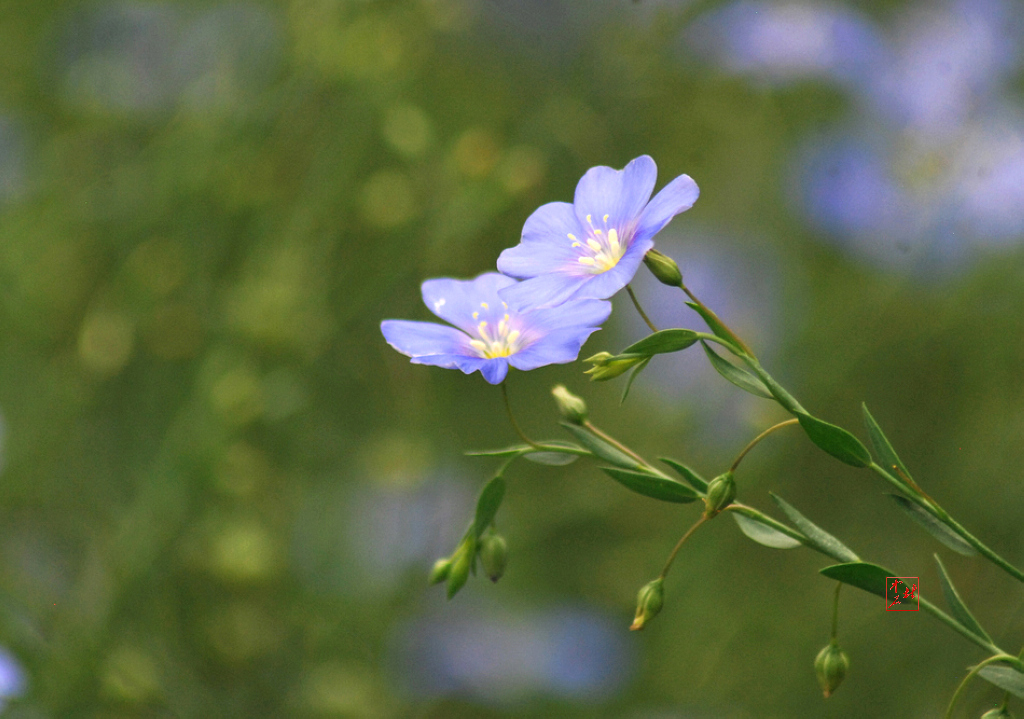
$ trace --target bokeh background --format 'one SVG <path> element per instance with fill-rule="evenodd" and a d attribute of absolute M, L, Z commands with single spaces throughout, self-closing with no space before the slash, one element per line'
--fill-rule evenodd
<path fill-rule="evenodd" d="M 669 0 L 357 0 L 98 2 L 7 0 L 0 4 L 0 690 L 8 717 L 623 717 L 634 719 L 737 717 L 937 717 L 979 650 L 922 613 L 886 613 L 877 597 L 844 591 L 839 636 L 853 663 L 845 685 L 824 702 L 811 662 L 828 639 L 832 585 L 816 571 L 830 562 L 803 549 L 783 552 L 752 544 L 725 518 L 695 534 L 668 578 L 666 609 L 643 633 L 628 633 L 636 589 L 653 576 L 700 507 L 668 506 L 627 492 L 583 460 L 567 467 L 515 464 L 497 526 L 510 542 L 511 565 L 497 586 L 477 577 L 450 603 L 424 580 L 433 559 L 451 552 L 496 461 L 461 454 L 514 441 L 495 387 L 453 371 L 411 365 L 382 341 L 382 318 L 431 319 L 418 294 L 423 278 L 487 272 L 540 203 L 568 199 L 586 168 L 653 155 L 663 183 L 685 171 L 701 185 L 701 200 L 658 236 L 658 247 L 678 260 L 691 287 L 754 345 L 766 366 L 818 415 L 860 432 L 859 402 L 866 401 L 923 487 L 1009 560 L 1024 565 L 1021 439 L 1024 433 L 1024 13 L 1014 0 L 673 2 Z M 904 519 L 874 477 L 832 461 L 794 431 L 775 434 L 746 459 L 739 475 L 740 499 L 769 511 L 774 490 L 869 560 L 921 579 L 924 594 L 941 603 L 932 552 L 941 553 L 963 596 L 1000 645 L 1015 652 L 1024 637 L 1021 586 L 986 562 L 953 555 Z M 512 374 L 511 398 L 529 434 L 560 438 L 549 387 L 560 381 L 588 399 L 595 422 L 649 456 L 674 456 L 713 477 L 749 439 L 783 414 L 771 403 L 745 395 L 710 372 L 698 349 L 652 362 L 620 409 L 621 381 L 590 385 L 578 364 Z M 675 295 L 640 272 L 635 288 L 659 324 L 703 328 Z M 583 351 L 616 350 L 645 334 L 632 306 L 616 297 L 613 317 Z M 978 716 L 1002 695 L 980 681 L 962 700 L 963 716 Z"/>

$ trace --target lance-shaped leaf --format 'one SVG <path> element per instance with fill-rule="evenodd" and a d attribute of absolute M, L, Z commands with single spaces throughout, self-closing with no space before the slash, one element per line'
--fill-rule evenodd
<path fill-rule="evenodd" d="M 896 503 L 912 520 L 923 528 L 936 539 L 949 548 L 958 553 L 967 556 L 977 555 L 975 548 L 968 543 L 951 529 L 918 505 L 905 497 L 893 494 L 888 494 Z"/>
<path fill-rule="evenodd" d="M 991 643 L 992 640 L 966 607 L 952 583 L 944 566 L 939 557 L 936 553 L 934 557 L 939 570 L 940 581 L 945 599 L 955 618 L 968 629 Z"/>
<path fill-rule="evenodd" d="M 865 403 L 862 403 L 862 411 L 870 442 L 883 467 L 888 470 L 896 467 L 907 477 L 911 476 L 891 445 L 889 441 L 867 408 Z"/>
<path fill-rule="evenodd" d="M 690 485 L 703 494 L 707 492 L 708 482 L 693 470 L 681 463 L 669 458 L 658 458 L 664 463 L 681 475 Z"/>
<path fill-rule="evenodd" d="M 747 349 L 742 344 L 711 310 L 695 302 L 687 301 L 686 304 L 699 314 L 714 334 L 727 343 L 735 354 L 741 355 L 743 350 Z"/>
<path fill-rule="evenodd" d="M 884 598 L 886 597 L 886 586 L 887 578 L 896 575 L 886 569 L 874 564 L 865 562 L 854 562 L 829 566 L 818 571 L 827 577 L 861 589 Z"/>
<path fill-rule="evenodd" d="M 496 476 L 485 485 L 478 498 L 473 526 L 474 537 L 478 539 L 493 521 L 503 499 L 505 491 L 505 480 L 500 476 Z"/>
<path fill-rule="evenodd" d="M 982 678 L 1000 688 L 1011 693 L 1020 698 L 1024 698 L 1024 674 L 1008 666 L 994 664 L 982 668 L 978 673 Z"/>
<path fill-rule="evenodd" d="M 562 466 L 570 464 L 578 459 L 580 455 L 574 454 L 549 451 L 543 452 L 524 453 L 524 459 L 540 464 L 552 466 Z"/>
<path fill-rule="evenodd" d="M 612 445 L 583 427 L 564 422 L 560 424 L 574 436 L 581 445 L 596 456 L 620 467 L 631 469 L 640 469 L 642 465 Z"/>
<path fill-rule="evenodd" d="M 524 444 L 520 444 L 501 449 L 485 450 L 470 450 L 463 453 L 467 456 L 507 457 L 525 453 L 531 450 L 531 446 Z"/>
<path fill-rule="evenodd" d="M 650 362 L 650 357 L 635 366 L 631 371 L 624 388 L 623 393 L 620 399 L 620 406 L 624 403 L 629 393 L 633 383 L 637 376 Z"/>
<path fill-rule="evenodd" d="M 701 497 L 692 489 L 677 481 L 645 472 L 611 467 L 600 467 L 603 471 L 628 489 L 639 494 L 663 501 L 679 503 L 689 503 L 695 501 Z"/>
<path fill-rule="evenodd" d="M 680 351 L 689 347 L 698 341 L 698 333 L 690 329 L 675 328 L 658 331 L 624 349 L 621 354 L 633 354 L 650 355 Z"/>
<path fill-rule="evenodd" d="M 812 442 L 826 452 L 843 462 L 856 467 L 861 468 L 869 466 L 872 460 L 869 452 L 857 438 L 846 430 L 807 414 L 799 413 L 797 417 L 801 425 Z"/>
<path fill-rule="evenodd" d="M 796 548 L 802 545 L 801 541 L 785 534 L 753 518 L 738 512 L 731 512 L 733 518 L 741 530 L 747 537 L 760 544 L 771 548 L 784 549 Z"/>
<path fill-rule="evenodd" d="M 807 539 L 811 546 L 823 553 L 842 562 L 859 562 L 860 558 L 839 540 L 816 525 L 801 514 L 792 506 L 773 493 L 769 494 L 790 520 Z"/>
<path fill-rule="evenodd" d="M 746 371 L 737 367 L 714 352 L 703 340 L 701 344 L 713 368 L 724 378 L 731 383 L 747 392 L 766 399 L 773 399 L 772 395 L 760 379 Z"/>

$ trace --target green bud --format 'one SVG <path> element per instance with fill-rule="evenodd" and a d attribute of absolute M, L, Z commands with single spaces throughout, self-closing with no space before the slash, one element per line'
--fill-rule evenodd
<path fill-rule="evenodd" d="M 606 352 L 600 352 L 583 361 L 596 365 L 584 373 L 591 374 L 591 381 L 603 381 L 615 378 L 626 372 L 634 366 L 648 358 L 643 356 L 627 357 L 618 357 Z"/>
<path fill-rule="evenodd" d="M 647 622 L 658 614 L 662 608 L 664 595 L 663 588 L 663 578 L 659 577 L 645 585 L 638 591 L 636 614 L 633 622 L 629 629 L 633 631 L 643 629 Z"/>
<path fill-rule="evenodd" d="M 449 600 L 464 586 L 468 579 L 475 553 L 475 541 L 466 538 L 460 545 L 452 559 L 447 584 L 447 596 Z"/>
<path fill-rule="evenodd" d="M 551 390 L 562 417 L 568 422 L 575 425 L 582 425 L 586 422 L 588 414 L 587 406 L 583 399 L 569 392 L 564 385 L 557 385 Z"/>
<path fill-rule="evenodd" d="M 480 543 L 479 556 L 485 573 L 493 582 L 497 582 L 503 574 L 506 568 L 508 555 L 507 544 L 503 536 L 490 532 L 481 538 Z"/>
<path fill-rule="evenodd" d="M 1012 715 L 1006 706 L 994 708 L 982 715 L 981 719 L 1012 719 Z"/>
<path fill-rule="evenodd" d="M 643 260 L 645 264 L 654 276 L 662 283 L 674 287 L 680 287 L 682 283 L 682 276 L 679 268 L 676 262 L 671 258 L 653 249 L 647 252 Z"/>
<path fill-rule="evenodd" d="M 849 659 L 834 640 L 817 654 L 814 664 L 815 670 L 819 684 L 823 691 L 825 699 L 829 697 L 842 682 L 849 666 Z"/>
<path fill-rule="evenodd" d="M 736 495 L 736 487 L 732 471 L 727 472 L 715 478 L 709 483 L 706 496 L 704 517 L 709 518 L 714 517 L 732 503 Z"/>
<path fill-rule="evenodd" d="M 428 576 L 428 584 L 432 586 L 440 583 L 444 581 L 448 578 L 451 569 L 452 563 L 449 558 L 441 558 L 435 562 Z"/>

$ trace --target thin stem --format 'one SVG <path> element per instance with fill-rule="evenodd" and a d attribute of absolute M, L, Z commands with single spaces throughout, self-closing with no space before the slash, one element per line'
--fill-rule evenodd
<path fill-rule="evenodd" d="M 842 582 L 837 582 L 834 598 L 832 624 L 831 639 L 833 643 L 836 642 L 837 636 L 838 615 L 839 607 L 839 598 Z"/>
<path fill-rule="evenodd" d="M 751 441 L 739 454 L 731 466 L 729 471 L 734 472 L 747 453 L 763 439 L 773 432 L 781 428 L 799 423 L 797 419 L 790 419 L 777 424 L 765 430 Z"/>
<path fill-rule="evenodd" d="M 617 440 L 593 425 L 588 419 L 581 425 L 619 450 L 632 458 L 645 467 L 652 468 L 651 464 L 638 454 Z"/>
<path fill-rule="evenodd" d="M 631 287 L 628 283 L 625 288 L 636 309 L 649 328 L 654 332 L 658 332 L 659 331 L 642 308 Z"/>
<path fill-rule="evenodd" d="M 535 449 L 540 449 L 540 446 L 526 436 L 518 424 L 514 416 L 511 408 L 507 390 L 506 382 L 502 381 L 501 385 L 502 396 L 509 420 L 514 430 L 521 440 Z"/>
<path fill-rule="evenodd" d="M 658 577 L 664 579 L 670 569 L 672 564 L 681 548 L 686 541 L 708 518 L 702 515 L 697 521 L 683 536 L 677 543 L 670 554 L 663 569 Z"/>
<path fill-rule="evenodd" d="M 970 680 L 982 669 L 990 664 L 1000 661 L 1014 658 L 1004 654 L 992 656 L 981 662 L 971 669 L 959 685 L 952 698 L 945 714 L 945 719 L 951 719 L 953 712 L 954 706 L 960 695 L 966 687 Z"/>

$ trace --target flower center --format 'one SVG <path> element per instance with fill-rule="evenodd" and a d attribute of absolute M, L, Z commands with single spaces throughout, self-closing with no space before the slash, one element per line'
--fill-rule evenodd
<path fill-rule="evenodd" d="M 471 339 L 469 345 L 483 358 L 507 357 L 517 352 L 522 348 L 521 335 L 520 331 L 511 329 L 511 318 L 507 312 L 495 327 L 486 321 L 480 321 L 475 329 L 479 339 Z M 480 312 L 473 312 L 473 319 L 477 321 Z M 481 303 L 481 307 L 488 309 L 487 303 Z"/>
<path fill-rule="evenodd" d="M 572 241 L 571 248 L 581 248 L 581 253 L 577 260 L 594 274 L 600 274 L 614 267 L 625 253 L 626 245 L 620 241 L 616 228 L 607 226 L 609 215 L 605 214 L 602 219 L 603 228 L 594 228 L 591 215 L 586 215 L 586 220 L 589 227 L 588 237 L 582 242 L 570 232 L 567 237 Z"/>

